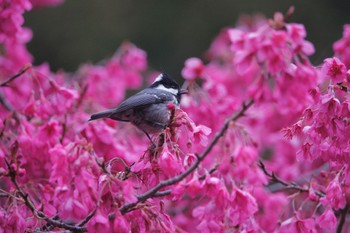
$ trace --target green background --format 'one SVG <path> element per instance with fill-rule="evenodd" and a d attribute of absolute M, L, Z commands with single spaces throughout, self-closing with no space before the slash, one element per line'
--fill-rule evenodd
<path fill-rule="evenodd" d="M 193 56 L 202 57 L 211 42 L 221 29 L 227 26 L 234 26 L 240 15 L 260 13 L 271 19 L 276 11 L 286 12 L 290 5 L 295 5 L 295 12 L 290 21 L 304 23 L 308 34 L 307 38 L 315 45 L 317 53 L 311 58 L 315 64 L 319 64 L 326 56 L 332 56 L 332 43 L 341 37 L 343 24 L 350 23 L 349 3 L 345 0 L 301 0 L 297 1 L 279 0 L 247 0 L 243 1 L 225 0 L 137 0 L 70 0 L 57 7 L 37 9 L 25 14 L 25 25 L 33 29 L 34 39 L 27 45 L 35 58 L 35 65 L 48 61 L 53 70 L 62 69 L 69 71 L 75 71 L 81 63 L 92 62 L 97 62 L 111 56 L 124 40 L 129 40 L 147 52 L 150 66 L 155 69 L 167 71 L 175 77 L 179 77 L 185 59 Z"/>

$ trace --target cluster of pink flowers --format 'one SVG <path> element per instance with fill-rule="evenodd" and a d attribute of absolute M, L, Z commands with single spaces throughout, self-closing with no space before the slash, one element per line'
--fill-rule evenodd
<path fill-rule="evenodd" d="M 23 13 L 35 6 L 53 5 L 63 2 L 58 0 L 24 1 L 0 1 L 0 86 L 0 232 L 51 231 L 64 230 L 98 232 L 319 232 L 349 229 L 350 225 L 346 218 L 350 200 L 349 136 L 350 115 L 349 26 L 345 26 L 343 37 L 334 44 L 335 56 L 326 58 L 321 66 L 313 66 L 308 58 L 314 51 L 313 45 L 306 39 L 306 31 L 303 25 L 285 22 L 282 14 L 278 13 L 269 21 L 260 16 L 253 18 L 245 16 L 236 27 L 223 29 L 210 46 L 204 59 L 192 57 L 185 61 L 182 75 L 185 80 L 183 88 L 187 88 L 189 93 L 183 96 L 180 110 L 169 104 L 171 122 L 162 134 L 153 136 L 156 147 L 152 146 L 142 132 L 130 124 L 108 120 L 88 122 L 90 114 L 99 110 L 116 106 L 124 99 L 128 90 L 142 88 L 144 78 L 152 80 L 157 72 L 148 68 L 146 52 L 130 43 L 123 43 L 113 56 L 100 65 L 84 64 L 73 74 L 51 72 L 48 64 L 31 66 L 32 56 L 26 49 L 26 44 L 31 38 L 30 30 L 22 27 Z"/>

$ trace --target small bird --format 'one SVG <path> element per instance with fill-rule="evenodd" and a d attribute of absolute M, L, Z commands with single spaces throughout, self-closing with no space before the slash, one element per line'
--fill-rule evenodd
<path fill-rule="evenodd" d="M 149 134 L 154 134 L 159 133 L 168 126 L 170 118 L 170 112 L 168 106 L 170 104 L 174 104 L 178 109 L 180 103 L 181 95 L 187 93 L 187 90 L 180 89 L 179 85 L 166 73 L 161 73 L 150 86 L 123 101 L 117 108 L 104 111 L 93 114 L 88 121 L 104 118 L 109 118 L 118 121 L 127 122 L 131 123 L 144 132 L 151 142 L 154 144 Z"/>

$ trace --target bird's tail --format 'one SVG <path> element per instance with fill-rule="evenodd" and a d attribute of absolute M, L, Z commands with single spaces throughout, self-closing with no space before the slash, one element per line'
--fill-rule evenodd
<path fill-rule="evenodd" d="M 113 109 L 109 110 L 108 110 L 96 113 L 92 115 L 91 116 L 89 120 L 90 121 L 102 118 L 106 118 L 111 116 L 113 112 Z"/>

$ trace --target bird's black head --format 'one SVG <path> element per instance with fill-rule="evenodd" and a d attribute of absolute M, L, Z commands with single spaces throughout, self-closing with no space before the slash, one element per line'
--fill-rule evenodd
<path fill-rule="evenodd" d="M 171 93 L 177 97 L 178 101 L 180 101 L 181 95 L 187 93 L 187 90 L 182 90 L 176 81 L 171 78 L 167 73 L 161 73 L 155 80 L 151 85 L 150 88 L 154 88 L 167 91 Z"/>
<path fill-rule="evenodd" d="M 169 89 L 179 90 L 180 89 L 178 83 L 174 80 L 166 73 L 161 73 L 155 80 L 150 87 L 152 88 L 156 88 L 162 85 L 164 88 Z"/>

